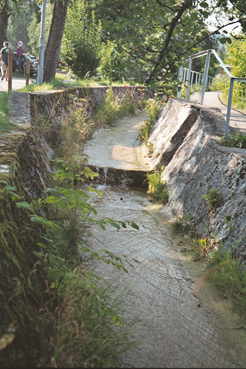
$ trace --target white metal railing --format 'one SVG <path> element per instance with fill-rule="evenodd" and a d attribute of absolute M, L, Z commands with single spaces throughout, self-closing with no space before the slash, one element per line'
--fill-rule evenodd
<path fill-rule="evenodd" d="M 195 84 L 202 84 L 204 79 L 204 73 L 196 72 L 198 71 L 191 70 L 191 74 L 190 85 L 191 86 Z M 189 69 L 181 66 L 179 69 L 179 82 L 184 83 L 187 81 L 187 77 L 189 72 Z M 213 77 L 209 76 L 208 77 L 208 85 L 210 85 L 213 81 Z"/>
<path fill-rule="evenodd" d="M 246 82 L 246 77 L 236 77 L 232 76 L 232 75 L 215 50 L 209 49 L 204 51 L 194 54 L 189 57 L 189 66 L 185 81 L 186 81 L 186 94 L 185 101 L 188 101 L 189 92 L 189 88 L 191 84 L 192 69 L 192 60 L 199 57 L 206 56 L 205 70 L 203 76 L 203 84 L 201 96 L 201 105 L 203 103 L 205 92 L 206 87 L 208 83 L 208 72 L 210 60 L 210 55 L 213 54 L 216 58 L 230 79 L 230 83 L 227 108 L 227 113 L 225 131 L 225 137 L 228 137 L 229 127 L 230 117 L 232 101 L 234 81 Z M 179 71 L 181 72 L 181 66 Z M 181 76 L 179 72 L 179 77 Z"/>

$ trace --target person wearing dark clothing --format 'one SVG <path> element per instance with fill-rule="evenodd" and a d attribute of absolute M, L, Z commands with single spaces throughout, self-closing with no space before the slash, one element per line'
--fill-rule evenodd
<path fill-rule="evenodd" d="M 8 78 L 8 56 L 9 46 L 8 42 L 4 42 L 3 45 L 3 47 L 0 52 L 0 59 L 2 63 L 1 66 L 1 74 L 2 72 L 1 80 L 3 80 L 5 75 L 6 81 Z"/>

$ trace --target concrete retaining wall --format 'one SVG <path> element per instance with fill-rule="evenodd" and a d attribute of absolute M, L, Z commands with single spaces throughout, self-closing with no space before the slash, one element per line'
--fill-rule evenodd
<path fill-rule="evenodd" d="M 191 218 L 192 227 L 203 237 L 214 232 L 216 237 L 228 249 L 233 248 L 238 256 L 246 263 L 246 150 L 226 147 L 220 145 L 216 142 L 224 133 L 225 122 L 221 112 L 217 109 L 210 109 L 200 105 L 195 105 L 172 99 L 163 110 L 149 139 L 154 145 L 152 162 L 167 165 L 162 175 L 162 181 L 167 182 L 169 197 L 169 206 L 173 214 L 177 217 Z M 216 188 L 221 199 L 217 207 L 210 210 L 203 196 L 212 188 Z"/>

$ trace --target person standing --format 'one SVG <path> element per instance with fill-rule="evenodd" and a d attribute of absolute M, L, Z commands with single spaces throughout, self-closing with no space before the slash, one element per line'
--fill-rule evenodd
<path fill-rule="evenodd" d="M 3 47 L 0 52 L 0 60 L 2 61 L 1 70 L 2 73 L 1 80 L 3 80 L 5 75 L 6 81 L 8 80 L 8 57 L 9 47 L 9 43 L 7 41 L 3 43 Z"/>

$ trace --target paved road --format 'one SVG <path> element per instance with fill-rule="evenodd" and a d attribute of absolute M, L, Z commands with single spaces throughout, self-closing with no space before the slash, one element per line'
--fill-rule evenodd
<path fill-rule="evenodd" d="M 26 86 L 26 82 L 25 78 L 17 77 L 13 77 L 12 82 L 12 90 L 18 90 Z M 8 91 L 8 80 L 7 82 L 4 78 L 3 82 L 1 79 L 0 82 L 0 92 L 3 91 Z M 31 84 L 31 81 L 30 82 Z"/>
<path fill-rule="evenodd" d="M 220 92 L 218 91 L 212 91 L 210 92 L 206 92 L 204 97 L 204 101 L 203 105 L 205 105 L 211 107 L 219 108 L 223 114 L 226 120 L 227 110 L 227 106 L 226 106 L 221 102 L 220 97 Z M 231 111 L 230 126 L 234 128 L 239 129 L 241 132 L 246 133 L 246 114 L 244 114 L 234 109 L 231 109 Z M 190 95 L 190 101 L 200 103 L 200 98 L 201 94 L 200 92 L 196 92 Z"/>
<path fill-rule="evenodd" d="M 223 329 L 219 321 L 199 295 L 195 283 L 179 250 L 178 245 L 174 242 L 166 224 L 170 216 L 167 209 L 156 209 L 144 193 L 118 187 L 113 189 L 105 185 L 99 188 L 103 193 L 102 198 L 93 200 L 93 205 L 97 210 L 99 219 L 106 217 L 122 221 L 135 221 L 140 227 L 139 231 L 129 228 L 118 231 L 111 227 L 103 232 L 100 228 L 91 227 L 90 232 L 90 247 L 95 251 L 105 249 L 113 252 L 121 257 L 125 254 L 132 262 L 131 258 L 137 259 L 140 263 L 134 265 L 134 269 L 128 268 L 128 273 L 120 272 L 114 267 L 98 261 L 90 261 L 91 266 L 104 280 L 106 284 L 112 287 L 112 299 L 122 293 L 125 323 L 130 327 L 131 321 L 141 319 L 135 324 L 133 329 L 138 345 L 134 350 L 123 355 L 121 364 L 125 368 L 235 368 L 245 367 L 240 362 L 228 337 L 228 332 Z M 144 119 L 142 114 L 137 117 L 122 120 L 115 125 L 113 131 L 113 136 L 117 138 L 117 143 L 111 142 L 111 130 L 100 131 L 87 145 L 85 151 L 89 156 L 88 162 L 93 165 L 114 167 L 118 169 L 122 167 L 139 170 L 140 162 L 136 165 L 136 156 L 133 149 L 137 132 L 136 126 Z M 125 138 L 129 135 L 130 139 Z"/>

